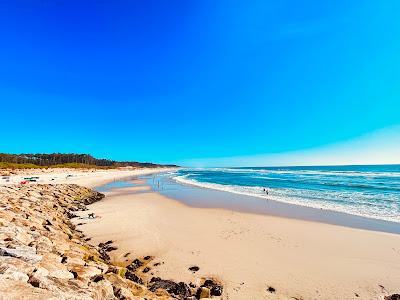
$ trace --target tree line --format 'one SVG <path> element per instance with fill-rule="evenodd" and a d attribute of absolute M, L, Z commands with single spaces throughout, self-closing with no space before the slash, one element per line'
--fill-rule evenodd
<path fill-rule="evenodd" d="M 165 166 L 166 167 L 171 167 L 176 165 L 162 165 L 145 162 L 145 163 L 138 162 L 132 161 L 118 161 L 106 159 L 98 159 L 88 154 L 77 154 L 69 153 L 65 154 L 61 153 L 43 154 L 14 154 L 0 153 L 0 162 L 8 163 L 25 164 L 32 164 L 40 166 L 50 166 L 75 163 L 78 164 L 92 165 L 102 167 L 124 167 L 128 166 L 135 167 L 145 167 L 145 168 Z"/>

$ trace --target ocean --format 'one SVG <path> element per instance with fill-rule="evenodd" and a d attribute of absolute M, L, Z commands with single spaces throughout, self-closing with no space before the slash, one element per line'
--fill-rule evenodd
<path fill-rule="evenodd" d="M 280 167 L 228 168 L 193 168 L 181 169 L 169 175 L 175 182 L 211 189 L 250 196 L 257 197 L 261 200 L 272 200 L 309 207 L 346 213 L 359 216 L 400 223 L 400 165 L 374 165 L 367 166 Z"/>

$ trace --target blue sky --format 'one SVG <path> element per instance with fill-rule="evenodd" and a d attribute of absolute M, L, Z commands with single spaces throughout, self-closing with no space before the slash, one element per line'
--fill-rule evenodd
<path fill-rule="evenodd" d="M 356 142 L 367 137 L 375 150 L 364 156 L 362 163 L 379 162 L 376 153 L 400 153 L 400 141 L 385 133 L 400 124 L 400 21 L 398 17 L 400 2 L 394 0 L 382 1 L 335 1 L 329 4 L 314 0 L 304 1 L 43 1 L 2 1 L 0 12 L 0 91 L 1 111 L 0 152 L 81 152 L 119 160 L 134 160 L 197 165 L 288 164 L 301 153 L 307 152 L 322 163 L 329 146 L 334 151 L 338 144 L 352 145 L 352 154 L 340 153 L 325 160 L 331 164 L 343 162 L 343 155 L 350 164 L 367 147 Z M 399 162 L 394 154 L 389 161 L 385 155 L 381 162 Z M 376 132 L 380 132 L 376 143 L 372 141 Z M 313 163 L 304 158 L 304 163 Z"/>

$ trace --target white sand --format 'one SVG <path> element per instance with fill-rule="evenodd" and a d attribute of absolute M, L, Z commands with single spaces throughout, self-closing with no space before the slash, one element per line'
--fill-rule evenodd
<path fill-rule="evenodd" d="M 189 282 L 200 276 L 214 275 L 225 283 L 224 299 L 380 299 L 389 293 L 400 293 L 400 236 L 396 235 L 291 219 L 261 215 L 248 214 L 219 209 L 192 208 L 151 191 L 147 186 L 112 190 L 103 201 L 88 206 L 99 218 L 92 220 L 76 220 L 87 224 L 79 226 L 87 235 L 93 237 L 92 243 L 96 244 L 109 240 L 114 240 L 118 250 L 112 253 L 115 261 L 124 262 L 124 253 L 131 252 L 130 258 L 153 254 L 157 261 L 166 263 L 152 269 L 154 276 Z M 200 266 L 200 271 L 193 275 L 187 268 L 193 265 Z M 276 289 L 275 294 L 265 291 L 270 285 Z M 86 216 L 88 212 L 82 212 L 82 216 Z"/>
<path fill-rule="evenodd" d="M 19 170 L 18 174 L 10 176 L 7 178 L 2 178 L 5 176 L 0 176 L 0 184 L 19 184 L 27 177 L 31 177 L 35 176 L 39 177 L 36 183 L 45 184 L 49 183 L 53 184 L 62 183 L 78 184 L 84 186 L 92 188 L 112 181 L 124 178 L 149 174 L 168 171 L 174 169 L 162 168 L 148 168 L 144 169 L 119 169 L 97 170 L 61 169 L 39 169 Z M 27 184 L 35 184 L 33 181 Z"/>

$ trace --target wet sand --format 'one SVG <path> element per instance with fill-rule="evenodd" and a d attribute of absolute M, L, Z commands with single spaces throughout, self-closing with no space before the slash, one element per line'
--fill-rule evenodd
<path fill-rule="evenodd" d="M 179 201 L 192 207 L 215 208 L 222 208 L 235 211 L 298 219 L 302 220 L 318 222 L 354 228 L 400 234 L 400 223 L 397 223 L 383 220 L 375 219 L 324 209 L 320 209 L 281 202 L 273 200 L 267 200 L 262 198 L 232 193 L 176 183 L 168 177 L 158 176 L 156 181 L 147 180 L 154 190 L 168 197 Z M 162 188 L 157 188 L 156 182 L 162 181 Z"/>
<path fill-rule="evenodd" d="M 84 225 L 79 226 L 87 235 L 92 237 L 92 243 L 96 244 L 112 239 L 118 248 L 112 255 L 115 261 L 123 261 L 126 253 L 131 251 L 131 258 L 148 255 L 156 256 L 156 261 L 165 263 L 152 268 L 151 272 L 142 276 L 146 279 L 156 276 L 189 282 L 200 276 L 215 276 L 225 283 L 224 299 L 377 299 L 389 293 L 400 292 L 398 285 L 400 281 L 400 235 L 345 227 L 328 224 L 274 216 L 246 213 L 214 208 L 194 208 L 155 192 L 142 182 L 136 182 L 136 186 L 112 189 L 106 192 L 106 199 L 89 206 L 90 210 L 82 213 Z M 93 220 L 86 219 L 86 214 L 92 212 L 100 217 Z M 200 269 L 195 275 L 187 269 L 195 264 Z M 270 287 L 276 289 L 273 293 L 266 291 Z"/>

